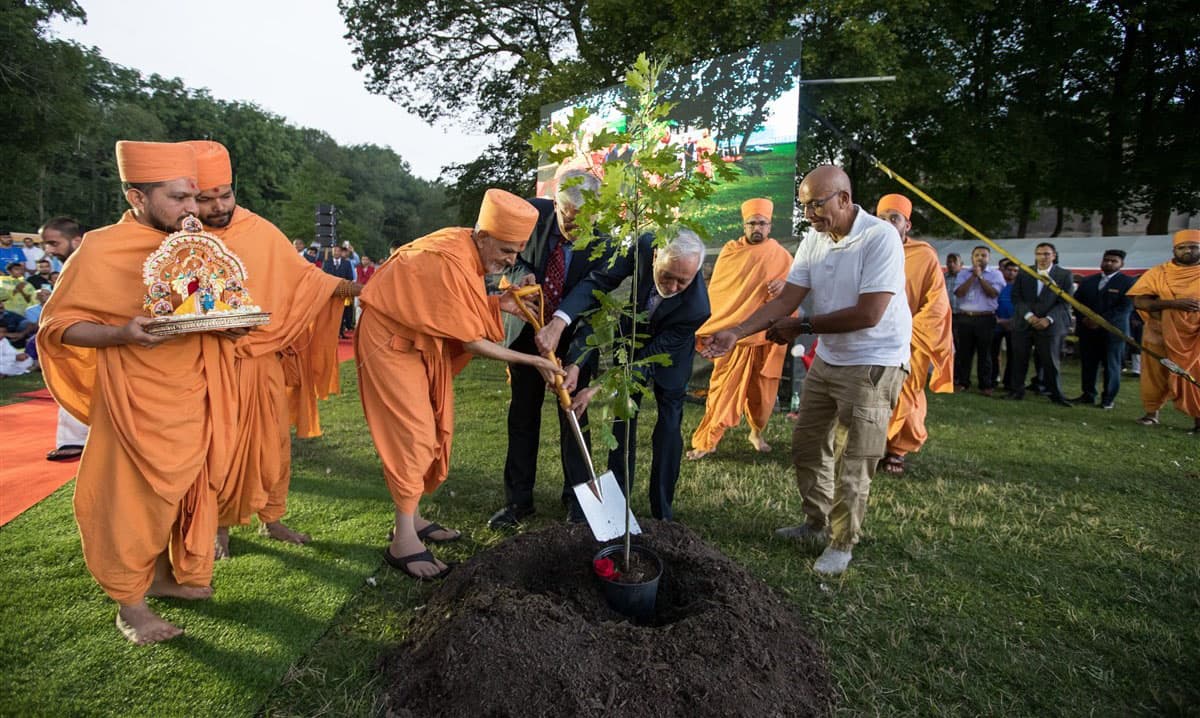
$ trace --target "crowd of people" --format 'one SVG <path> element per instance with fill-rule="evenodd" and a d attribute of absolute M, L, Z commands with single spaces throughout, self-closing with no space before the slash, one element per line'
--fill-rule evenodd
<path fill-rule="evenodd" d="M 1046 243 L 1035 253 L 1041 282 L 1006 267 L 992 271 L 988 249 L 976 248 L 969 268 L 956 267 L 952 255 L 945 276 L 932 246 L 910 237 L 912 203 L 900 194 L 882 197 L 873 213 L 855 203 L 849 177 L 836 166 L 818 166 L 799 183 L 798 201 L 810 226 L 793 257 L 771 237 L 773 205 L 763 197 L 742 204 L 743 235 L 724 244 L 708 281 L 703 273 L 706 245 L 687 229 L 641 238 L 624 253 L 600 236 L 601 251 L 576 251 L 578 211 L 599 180 L 581 169 L 566 172 L 553 199 L 525 199 L 494 188 L 484 195 L 474 227 L 449 227 L 394 248 L 378 267 L 344 243 L 325 256 L 236 203 L 229 152 L 215 141 L 180 143 L 118 142 L 116 162 L 130 209 L 116 223 L 80 236 L 78 224 L 54 219 L 41 230 L 47 253 L 67 261 L 35 324 L 44 379 L 67 418 L 89 429 L 77 478 L 75 507 L 87 568 L 118 607 L 116 625 L 135 644 L 156 643 L 182 633 L 150 608 L 146 597 L 209 598 L 213 560 L 229 557 L 228 528 L 257 518 L 270 538 L 303 545 L 310 536 L 284 524 L 291 467 L 290 425 L 302 436 L 320 435 L 316 399 L 334 390 L 337 337 L 353 330 L 360 398 L 395 511 L 384 561 L 417 580 L 440 579 L 452 569 L 428 547 L 460 538 L 460 532 L 421 517 L 420 502 L 447 478 L 454 432 L 454 378 L 474 355 L 507 362 L 510 380 L 502 506 L 487 521 L 495 529 L 515 528 L 533 514 L 542 408 L 547 387 L 566 389 L 571 406 L 558 405 L 563 505 L 567 521 L 585 521 L 572 487 L 589 480 L 587 458 L 572 444 L 569 411 L 582 420 L 597 394 L 598 359 L 587 316 L 601 295 L 634 278 L 636 317 L 625 317 L 622 332 L 647 337 L 627 361 L 666 354 L 671 362 L 637 364 L 637 375 L 657 404 L 648 487 L 652 516 L 671 521 L 684 456 L 683 405 L 695 353 L 715 362 L 706 407 L 685 458 L 704 461 L 745 415 L 755 451 L 771 451 L 765 438 L 787 347 L 804 334 L 818 337 L 793 429 L 791 451 L 804 521 L 775 532 L 783 537 L 826 544 L 813 569 L 827 576 L 845 572 L 861 535 L 872 479 L 879 470 L 898 475 L 927 439 L 925 391 L 967 390 L 975 355 L 979 390 L 991 395 L 999 380 L 994 353 L 1009 344 L 1005 386 L 1014 400 L 1022 397 L 1028 358 L 1035 357 L 1037 384 L 1057 403 L 1065 404 L 1058 372 L 1064 336 L 1073 319 L 1063 297 L 1073 284 Z M 269 325 L 168 337 L 148 333 L 142 305 L 144 258 L 193 215 L 246 264 L 248 290 L 271 317 Z M 1200 231 L 1177 233 L 1174 258 L 1132 283 L 1120 279 L 1120 252 L 1106 252 L 1100 280 L 1080 283 L 1079 301 L 1094 302 L 1104 322 L 1119 326 L 1126 297 L 1146 316 L 1145 347 L 1200 375 Z M 1116 397 L 1111 351 L 1121 345 L 1101 333 L 1079 341 L 1097 354 L 1085 366 L 1084 397 L 1103 365 L 1102 404 Z M 1164 374 L 1154 388 L 1200 422 L 1200 392 L 1178 376 Z M 544 302 L 545 326 L 522 325 L 507 341 L 503 313 L 520 318 L 534 283 Z M 636 444 L 625 447 L 623 425 L 607 467 L 621 479 L 635 475 Z M 490 289 L 486 276 L 511 275 L 511 289 Z M 1083 333 L 1102 326 L 1085 310 L 1077 323 Z M 636 438 L 638 399 L 626 421 Z"/>

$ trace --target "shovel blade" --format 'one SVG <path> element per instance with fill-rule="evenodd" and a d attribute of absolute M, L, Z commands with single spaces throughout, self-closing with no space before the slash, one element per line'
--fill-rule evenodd
<path fill-rule="evenodd" d="M 578 502 L 597 541 L 606 541 L 623 536 L 625 531 L 625 514 L 627 502 L 612 472 L 606 472 L 597 479 L 603 500 L 598 499 L 587 481 L 573 486 Z M 631 511 L 629 514 L 631 534 L 640 534 L 641 530 Z"/>

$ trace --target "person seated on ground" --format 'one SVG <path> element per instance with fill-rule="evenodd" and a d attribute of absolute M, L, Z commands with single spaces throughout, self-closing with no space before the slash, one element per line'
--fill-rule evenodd
<path fill-rule="evenodd" d="M 38 289 L 36 296 L 36 302 L 28 307 L 25 311 L 24 316 L 26 320 L 32 323 L 36 326 L 39 321 L 43 306 L 49 298 L 51 293 L 49 287 Z"/>
<path fill-rule="evenodd" d="M 8 310 L 6 302 L 0 299 L 0 327 L 3 331 L 3 338 L 7 339 L 13 347 L 18 349 L 23 348 L 28 337 L 35 333 L 37 326 L 35 322 L 31 322 L 22 314 Z"/>
<path fill-rule="evenodd" d="M 35 301 L 36 290 L 26 279 L 26 270 L 23 262 L 11 262 L 6 265 L 6 275 L 0 278 L 0 300 L 7 305 L 7 309 L 20 315 Z"/>
<path fill-rule="evenodd" d="M 26 374 L 33 370 L 35 362 L 27 353 L 13 347 L 7 339 L 0 338 L 0 376 L 16 376 Z"/>
<path fill-rule="evenodd" d="M 52 267 L 50 259 L 43 258 L 36 261 L 36 273 L 28 277 L 27 280 L 31 286 L 38 290 L 51 286 L 52 282 L 51 276 L 52 272 Z"/>

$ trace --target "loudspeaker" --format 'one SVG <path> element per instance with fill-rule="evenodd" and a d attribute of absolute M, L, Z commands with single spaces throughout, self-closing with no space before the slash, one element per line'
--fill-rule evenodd
<path fill-rule="evenodd" d="M 337 219 L 336 214 L 336 206 L 329 204 L 317 204 L 316 209 L 315 236 L 318 243 L 325 247 L 334 247 L 337 241 L 336 230 Z"/>

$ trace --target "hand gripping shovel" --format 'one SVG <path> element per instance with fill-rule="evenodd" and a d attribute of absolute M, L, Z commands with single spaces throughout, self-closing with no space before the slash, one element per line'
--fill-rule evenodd
<path fill-rule="evenodd" d="M 596 477 L 589 450 L 577 418 L 571 407 L 570 395 L 563 386 L 561 377 L 555 377 L 555 390 L 561 410 L 565 413 L 573 434 L 587 465 L 590 480 L 573 486 L 574 494 L 597 541 L 607 541 L 624 535 L 626 526 L 625 512 L 628 512 L 630 534 L 641 534 L 640 527 L 631 512 L 612 471 Z M 518 306 L 536 332 L 545 324 L 541 315 L 543 307 L 540 286 L 528 285 L 523 287 L 510 289 L 518 300 Z M 524 301 L 535 297 L 540 311 L 536 317 L 525 305 Z M 562 365 L 552 352 L 545 356 Z M 611 498 L 606 503 L 604 496 Z"/>

